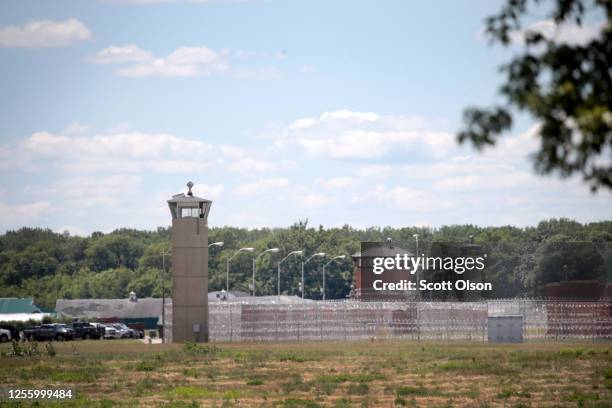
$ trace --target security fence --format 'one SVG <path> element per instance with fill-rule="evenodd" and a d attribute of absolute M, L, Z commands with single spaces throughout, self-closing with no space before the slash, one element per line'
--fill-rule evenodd
<path fill-rule="evenodd" d="M 371 339 L 392 339 L 418 341 L 425 340 L 452 341 L 487 341 L 487 324 L 489 316 L 522 316 L 523 326 L 523 339 L 528 340 L 562 341 L 567 340 L 590 340 L 595 341 L 612 339 L 612 301 L 590 302 L 512 299 L 469 302 L 440 302 L 430 301 L 390 302 L 324 301 L 310 301 L 295 303 L 260 303 L 253 301 L 210 303 L 209 308 L 209 324 L 210 340 L 219 342 L 344 341 Z M 166 320 L 171 324 L 171 308 L 167 308 Z M 167 333 L 172 329 L 166 326 Z"/>

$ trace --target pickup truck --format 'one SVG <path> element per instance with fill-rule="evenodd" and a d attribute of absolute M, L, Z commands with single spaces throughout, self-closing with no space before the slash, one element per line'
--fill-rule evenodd
<path fill-rule="evenodd" d="M 73 329 L 75 338 L 90 339 L 99 339 L 104 337 L 104 328 L 101 328 L 91 323 L 83 321 L 76 321 L 71 324 L 71 328 Z"/>
<path fill-rule="evenodd" d="M 55 323 L 56 324 L 45 324 L 38 326 L 27 328 L 23 330 L 23 337 L 28 340 L 33 341 L 54 340 L 61 341 L 74 339 L 74 330 L 67 325 Z"/>
<path fill-rule="evenodd" d="M 10 339 L 14 339 L 19 340 L 20 336 L 19 335 L 19 331 L 15 326 L 4 324 L 0 324 L 0 329 L 8 330 L 10 333 Z"/>
<path fill-rule="evenodd" d="M 10 331 L 6 329 L 1 329 L 0 327 L 0 342 L 4 343 L 10 340 L 11 340 L 12 336 Z"/>

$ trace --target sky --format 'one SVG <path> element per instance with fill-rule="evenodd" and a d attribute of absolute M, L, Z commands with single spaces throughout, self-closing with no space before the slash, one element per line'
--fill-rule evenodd
<path fill-rule="evenodd" d="M 213 200 L 209 226 L 282 227 L 307 218 L 311 226 L 438 226 L 456 224 L 528 226 L 553 217 L 567 217 L 586 222 L 612 219 L 611 193 L 603 191 L 593 195 L 579 178 L 542 177 L 534 173 L 530 156 L 537 148 L 538 124 L 523 114 L 495 148 L 479 153 L 455 142 L 465 107 L 489 106 L 499 101 L 497 90 L 503 79 L 497 68 L 520 49 L 521 33 L 514 33 L 514 44 L 507 48 L 491 45 L 482 34 L 484 18 L 500 9 L 500 1 L 322 1 L 258 0 L 231 1 L 160 0 L 1 1 L 0 7 L 0 232 L 29 226 L 82 235 L 121 228 L 152 229 L 172 223 L 166 202 L 175 193 L 186 192 L 186 181 L 194 181 L 194 194 Z M 580 27 L 555 27 L 543 12 L 528 23 L 560 41 L 585 42 L 596 32 L 597 20 Z"/>

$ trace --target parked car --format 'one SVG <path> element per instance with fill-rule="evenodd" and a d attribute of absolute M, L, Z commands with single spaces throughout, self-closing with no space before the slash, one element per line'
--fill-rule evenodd
<path fill-rule="evenodd" d="M 20 336 L 19 337 L 19 332 L 15 326 L 2 324 L 1 326 L 0 324 L 0 329 L 8 330 L 10 333 L 10 339 L 16 339 L 18 340 Z"/>
<path fill-rule="evenodd" d="M 117 339 L 121 338 L 121 335 L 116 328 L 111 325 L 104 325 L 105 332 L 104 337 L 104 339 Z"/>
<path fill-rule="evenodd" d="M 133 329 L 130 328 L 123 323 L 113 323 L 112 326 L 116 329 L 119 334 L 120 338 L 135 338 L 135 334 Z"/>
<path fill-rule="evenodd" d="M 9 330 L 5 329 L 0 329 L 0 342 L 4 343 L 12 339 L 13 338 L 11 333 Z"/>
<path fill-rule="evenodd" d="M 60 341 L 74 339 L 74 330 L 67 325 L 55 323 L 56 324 L 45 324 L 38 326 L 27 328 L 23 330 L 23 337 L 28 340 L 33 341 L 55 340 Z"/>
<path fill-rule="evenodd" d="M 106 326 L 104 324 L 95 322 L 90 322 L 90 325 L 94 327 L 98 331 L 100 340 L 101 339 L 104 338 Z"/>
<path fill-rule="evenodd" d="M 76 321 L 71 324 L 71 326 L 74 331 L 74 335 L 76 338 L 89 339 L 101 339 L 104 335 L 104 329 L 100 328 L 85 321 Z"/>

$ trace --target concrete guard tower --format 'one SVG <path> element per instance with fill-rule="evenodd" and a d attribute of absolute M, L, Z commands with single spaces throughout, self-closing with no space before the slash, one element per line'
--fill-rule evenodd
<path fill-rule="evenodd" d="M 208 239 L 207 218 L 212 201 L 194 196 L 191 190 L 193 186 L 193 182 L 187 182 L 188 191 L 186 195 L 182 193 L 173 196 L 168 202 L 172 218 L 172 260 L 173 264 L 172 283 L 173 287 L 172 298 L 172 342 L 192 341 L 201 342 L 208 342 L 209 338 L 208 319 Z"/>

